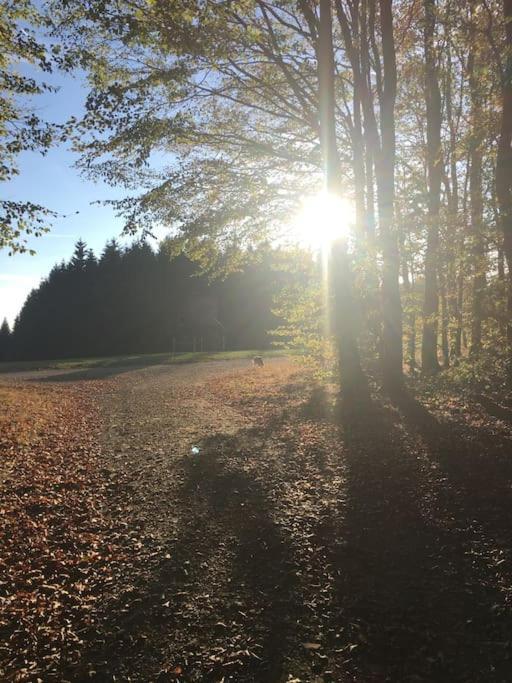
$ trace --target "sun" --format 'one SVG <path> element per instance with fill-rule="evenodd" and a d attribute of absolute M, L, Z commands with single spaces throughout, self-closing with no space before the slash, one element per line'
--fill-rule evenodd
<path fill-rule="evenodd" d="M 294 241 L 316 252 L 325 250 L 335 241 L 341 239 L 347 239 L 352 229 L 355 219 L 354 205 L 347 199 L 324 191 L 308 197 L 303 200 L 300 210 L 293 218 L 290 225 L 291 236 Z"/>

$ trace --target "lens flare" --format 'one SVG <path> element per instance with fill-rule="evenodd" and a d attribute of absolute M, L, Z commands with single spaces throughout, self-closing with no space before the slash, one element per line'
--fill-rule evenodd
<path fill-rule="evenodd" d="M 336 240 L 348 238 L 355 220 L 355 214 L 353 204 L 346 199 L 324 191 L 315 195 L 305 198 L 298 213 L 291 222 L 291 233 L 292 239 L 302 245 L 315 251 L 324 251 Z"/>

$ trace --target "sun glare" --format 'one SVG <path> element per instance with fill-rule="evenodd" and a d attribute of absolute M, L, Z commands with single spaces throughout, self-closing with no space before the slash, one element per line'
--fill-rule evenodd
<path fill-rule="evenodd" d="M 355 218 L 353 204 L 348 200 L 326 192 L 321 192 L 303 200 L 301 209 L 292 221 L 292 236 L 295 241 L 315 251 L 324 251 L 330 244 L 339 239 L 347 239 L 353 226 Z"/>

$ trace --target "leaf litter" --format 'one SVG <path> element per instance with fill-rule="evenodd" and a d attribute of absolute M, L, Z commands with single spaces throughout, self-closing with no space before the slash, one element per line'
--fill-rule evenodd
<path fill-rule="evenodd" d="M 309 681 L 454 680 L 507 681 L 512 626 L 510 616 L 511 574 L 509 504 L 511 426 L 486 414 L 479 402 L 453 395 L 422 398 L 430 417 L 377 398 L 374 412 L 349 422 L 334 418 L 332 395 L 320 396 L 303 371 L 287 364 L 269 364 L 262 373 L 194 368 L 195 380 L 180 383 L 172 373 L 141 372 L 79 388 L 17 388 L 2 425 L 2 552 L 10 583 L 1 586 L 2 676 L 7 680 L 107 680 L 208 682 Z M 182 458 L 198 442 L 205 458 Z M 16 548 L 6 540 L 14 534 L 23 539 Z M 97 440 L 98 424 L 106 436 Z"/>

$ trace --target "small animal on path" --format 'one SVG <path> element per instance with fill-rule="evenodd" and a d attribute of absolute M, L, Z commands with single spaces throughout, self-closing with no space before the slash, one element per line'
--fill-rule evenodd
<path fill-rule="evenodd" d="M 254 356 L 252 360 L 252 363 L 254 367 L 262 367 L 264 366 L 264 362 L 262 356 Z"/>

